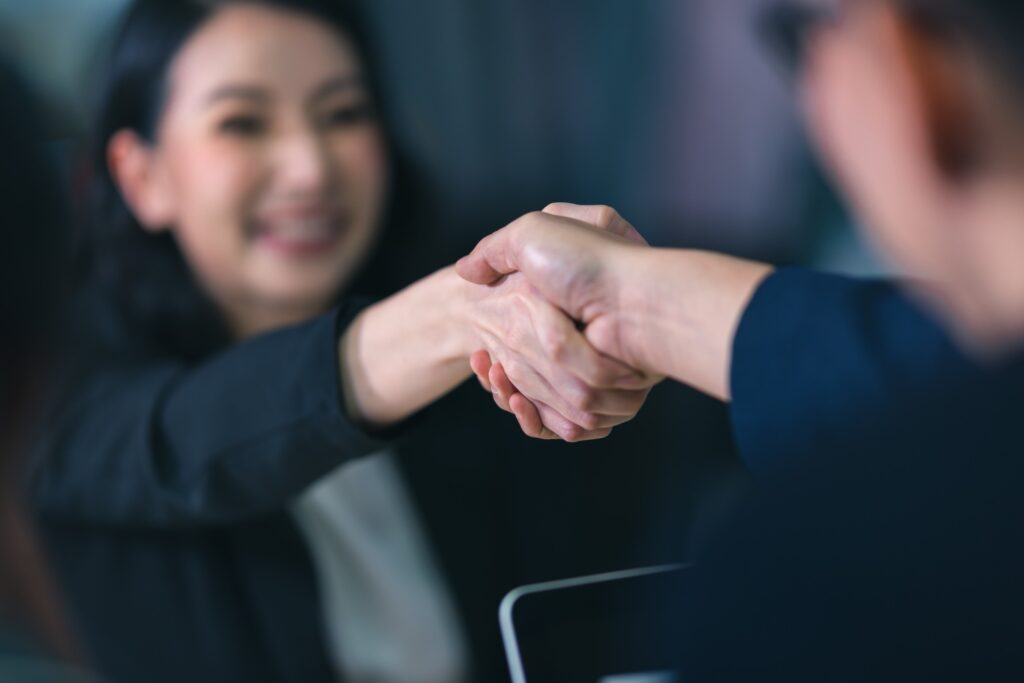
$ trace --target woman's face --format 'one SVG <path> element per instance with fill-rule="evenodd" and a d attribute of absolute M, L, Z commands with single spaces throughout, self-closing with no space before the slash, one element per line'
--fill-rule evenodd
<path fill-rule="evenodd" d="M 241 4 L 222 8 L 187 41 L 170 67 L 167 99 L 151 154 L 150 183 L 165 214 L 148 228 L 171 230 L 202 285 L 238 325 L 247 326 L 246 316 L 293 319 L 321 311 L 365 257 L 377 228 L 386 192 L 388 171 L 382 132 L 375 117 L 359 58 L 350 42 L 314 18 L 268 6 Z"/>

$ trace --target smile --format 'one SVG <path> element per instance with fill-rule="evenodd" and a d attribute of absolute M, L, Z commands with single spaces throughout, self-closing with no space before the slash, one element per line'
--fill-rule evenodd
<path fill-rule="evenodd" d="M 337 211 L 319 211 L 295 210 L 297 211 L 279 212 L 262 217 L 257 221 L 254 238 L 258 244 L 275 252 L 289 256 L 313 256 L 329 251 L 336 246 L 347 231 L 348 222 L 343 214 Z"/>

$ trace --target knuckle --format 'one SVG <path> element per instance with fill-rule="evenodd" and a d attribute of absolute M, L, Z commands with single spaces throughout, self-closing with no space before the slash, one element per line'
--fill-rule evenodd
<path fill-rule="evenodd" d="M 593 386 L 610 387 L 615 385 L 618 380 L 617 374 L 609 367 L 605 364 L 596 364 L 589 367 L 585 378 L 588 383 Z"/>
<path fill-rule="evenodd" d="M 520 220 L 526 223 L 534 223 L 545 220 L 548 216 L 542 211 L 536 211 L 536 210 L 528 213 L 523 216 Z"/>
<path fill-rule="evenodd" d="M 549 329 L 542 335 L 541 340 L 542 347 L 547 357 L 559 365 L 567 359 L 569 342 L 568 336 L 562 331 Z"/>
<path fill-rule="evenodd" d="M 580 413 L 579 420 L 579 426 L 588 431 L 598 430 L 601 426 L 599 416 L 593 413 L 588 412 Z"/>
<path fill-rule="evenodd" d="M 576 425 L 571 425 L 565 428 L 562 438 L 567 442 L 573 443 L 581 440 L 584 435 L 584 430 L 580 427 Z"/>
<path fill-rule="evenodd" d="M 573 408 L 582 413 L 589 413 L 595 410 L 600 400 L 599 392 L 589 386 L 578 384 L 570 387 L 568 399 Z"/>
<path fill-rule="evenodd" d="M 619 218 L 618 212 L 613 208 L 606 205 L 601 205 L 597 207 L 596 219 L 598 224 L 602 227 L 608 227 Z"/>
<path fill-rule="evenodd" d="M 514 385 L 523 379 L 524 373 L 522 364 L 518 360 L 510 359 L 500 364 L 499 369 L 503 371 L 506 379 Z"/>

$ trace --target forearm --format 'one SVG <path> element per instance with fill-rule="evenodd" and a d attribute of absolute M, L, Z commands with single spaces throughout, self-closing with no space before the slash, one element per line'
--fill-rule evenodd
<path fill-rule="evenodd" d="M 671 377 L 723 400 L 729 400 L 729 381 L 733 341 L 739 321 L 756 289 L 773 269 L 768 265 L 704 251 L 659 249 L 629 249 L 624 251 L 617 278 L 621 283 L 624 344 L 631 361 L 643 369 Z"/>
<path fill-rule="evenodd" d="M 380 427 L 400 421 L 436 400 L 464 381 L 470 374 L 468 359 L 473 350 L 468 328 L 462 315 L 470 285 L 459 278 L 451 267 L 423 279 L 363 312 L 343 334 L 339 343 L 341 378 L 347 410 L 352 418 L 362 423 Z"/>
<path fill-rule="evenodd" d="M 379 451 L 385 445 L 354 426 L 340 407 L 337 377 L 337 329 L 356 316 L 356 305 L 346 304 L 336 311 L 299 325 L 264 334 L 227 349 L 195 365 L 158 357 L 146 361 L 108 362 L 106 354 L 82 357 L 75 365 L 89 370 L 69 377 L 36 447 L 29 479 L 32 505 L 43 516 L 75 519 L 102 524 L 169 527 L 174 525 L 219 524 L 266 514 L 285 505 L 317 479 L 349 460 Z"/>

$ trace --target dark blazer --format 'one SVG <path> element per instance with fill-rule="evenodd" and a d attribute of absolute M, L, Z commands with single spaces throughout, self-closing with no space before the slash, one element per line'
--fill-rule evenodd
<path fill-rule="evenodd" d="M 1020 680 L 1024 670 L 1024 583 L 1024 458 L 1021 412 L 1024 401 L 1024 354 L 1016 354 L 986 367 L 974 366 L 955 351 L 941 329 L 889 285 L 854 281 L 799 271 L 782 271 L 761 285 L 740 325 L 736 341 L 733 376 L 735 426 L 742 453 L 761 473 L 762 484 L 725 531 L 709 544 L 674 605 L 686 609 L 676 643 L 684 681 L 907 681 Z"/>
<path fill-rule="evenodd" d="M 972 365 L 956 347 L 942 328 L 889 281 L 851 278 L 786 267 L 773 274 L 759 287 L 742 317 L 734 341 L 730 379 L 733 428 L 742 459 L 755 473 L 764 475 L 788 467 L 794 457 L 812 453 L 827 460 L 829 452 L 859 427 L 923 390 L 972 372 Z"/>
<path fill-rule="evenodd" d="M 570 446 L 527 441 L 476 385 L 462 387 L 412 423 L 386 435 L 370 435 L 351 423 L 340 406 L 335 341 L 359 308 L 349 304 L 324 317 L 226 349 L 198 363 L 182 362 L 145 347 L 118 313 L 102 302 L 87 302 L 76 338 L 80 367 L 46 432 L 30 477 L 32 496 L 49 552 L 80 633 L 100 669 L 114 681 L 336 681 L 324 650 L 318 593 L 309 554 L 285 508 L 308 484 L 345 462 L 393 445 L 468 634 L 475 681 L 501 681 L 507 677 L 497 626 L 497 606 L 503 594 L 518 584 L 671 559 L 663 556 L 679 552 L 707 484 L 734 472 L 724 409 L 687 391 L 672 387 L 653 399 L 647 415 L 600 444 Z M 671 550 L 637 542 L 651 505 L 658 505 L 678 542 Z M 666 482 L 678 483 L 669 503 L 650 494 Z M 685 461 L 662 444 L 688 447 Z M 692 418 L 679 426 L 680 408 Z"/>

